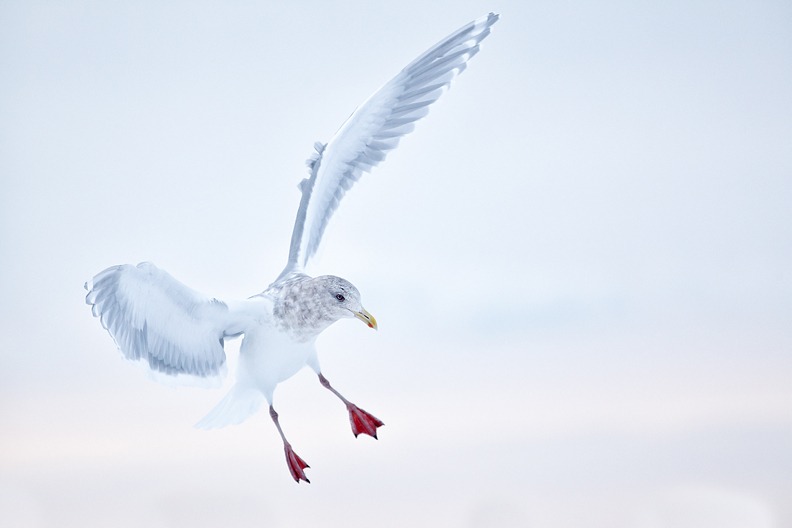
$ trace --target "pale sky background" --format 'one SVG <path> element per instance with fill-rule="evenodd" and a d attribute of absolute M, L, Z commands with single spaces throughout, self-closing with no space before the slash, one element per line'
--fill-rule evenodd
<path fill-rule="evenodd" d="M 792 524 L 792 4 L 783 1 L 493 2 L 457 1 L 428 2 L 248 2 L 0 2 L 0 286 L 3 294 L 0 342 L 0 508 L 5 525 L 19 527 L 288 527 L 783 528 Z M 492 10 L 503 16 L 466 72 L 386 162 L 348 194 L 326 236 L 313 274 L 337 273 L 356 284 L 381 326 L 377 333 L 352 320 L 336 324 L 318 340 L 325 374 L 346 396 L 385 421 L 378 440 L 352 437 L 344 407 L 305 370 L 278 388 L 275 400 L 291 442 L 310 466 L 311 485 L 296 485 L 288 474 L 279 437 L 265 412 L 242 425 L 208 433 L 192 427 L 225 392 L 160 386 L 122 358 L 84 302 L 83 282 L 109 265 L 150 260 L 193 288 L 221 298 L 243 298 L 263 290 L 284 266 L 305 165 L 315 140 L 326 141 L 355 107 L 417 55 L 463 24 Z"/>

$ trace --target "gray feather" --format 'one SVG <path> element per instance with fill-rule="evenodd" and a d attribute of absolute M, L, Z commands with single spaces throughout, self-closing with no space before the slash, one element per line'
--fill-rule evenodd
<path fill-rule="evenodd" d="M 466 25 L 430 49 L 413 61 L 354 112 L 328 144 L 315 147 L 316 152 L 308 161 L 311 176 L 300 184 L 302 196 L 293 231 L 288 262 L 276 283 L 301 270 L 316 251 L 329 221 L 344 195 L 365 172 L 369 172 L 386 158 L 387 153 L 398 145 L 400 138 L 413 130 L 416 121 L 426 116 L 430 105 L 438 99 L 456 76 L 465 69 L 469 60 L 478 53 L 480 42 L 489 35 L 491 26 L 498 20 L 498 15 L 490 14 Z M 332 160 L 326 167 L 325 159 Z"/>

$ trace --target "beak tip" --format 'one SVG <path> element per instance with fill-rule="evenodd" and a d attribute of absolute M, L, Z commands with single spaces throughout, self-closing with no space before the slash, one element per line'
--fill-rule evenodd
<path fill-rule="evenodd" d="M 354 316 L 364 322 L 368 327 L 378 331 L 378 327 L 376 319 L 368 312 L 364 308 L 359 312 L 354 312 Z"/>

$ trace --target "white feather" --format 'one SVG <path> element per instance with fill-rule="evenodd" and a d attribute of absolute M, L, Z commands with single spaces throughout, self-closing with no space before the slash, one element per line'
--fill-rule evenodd
<path fill-rule="evenodd" d="M 293 231 L 288 264 L 280 277 L 302 270 L 317 250 L 326 226 L 344 195 L 361 176 L 385 159 L 387 152 L 395 148 L 402 137 L 413 130 L 415 122 L 427 115 L 429 105 L 436 101 L 458 74 L 464 70 L 468 61 L 479 51 L 479 43 L 490 33 L 490 28 L 498 19 L 498 15 L 492 13 L 468 24 L 431 48 L 412 62 L 361 105 L 347 120 L 324 148 L 320 150 L 309 160 L 310 176 L 300 186 L 303 195 Z"/>
<path fill-rule="evenodd" d="M 152 371 L 173 376 L 180 375 L 203 378 L 219 378 L 225 373 L 224 339 L 243 333 L 252 321 L 249 311 L 243 308 L 246 303 L 234 303 L 234 311 L 225 303 L 192 290 L 149 262 L 137 266 L 125 265 L 111 267 L 95 276 L 85 287 L 88 291 L 86 302 L 92 306 L 93 314 L 100 318 L 103 327 L 107 329 L 121 351 L 128 359 L 146 362 Z"/>

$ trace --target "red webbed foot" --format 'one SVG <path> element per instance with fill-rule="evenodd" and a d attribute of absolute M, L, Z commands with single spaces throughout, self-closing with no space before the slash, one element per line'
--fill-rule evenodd
<path fill-rule="evenodd" d="M 350 423 L 352 427 L 353 434 L 357 437 L 361 433 L 369 435 L 376 439 L 377 439 L 377 428 L 384 425 L 384 423 L 376 417 L 352 404 L 348 402 L 347 407 L 349 413 Z"/>
<path fill-rule="evenodd" d="M 291 447 L 291 445 L 287 443 L 284 447 L 287 463 L 290 472 L 295 481 L 298 483 L 302 480 L 311 483 L 305 474 L 304 469 L 309 468 L 308 464 L 297 455 Z"/>

